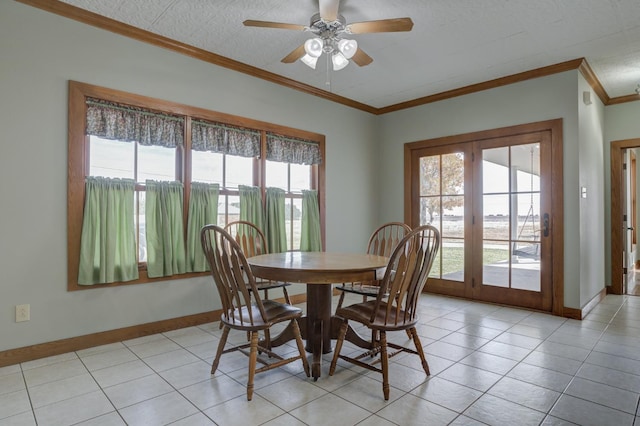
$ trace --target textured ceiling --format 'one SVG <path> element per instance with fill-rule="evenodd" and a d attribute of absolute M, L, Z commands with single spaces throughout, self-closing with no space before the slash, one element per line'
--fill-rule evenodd
<path fill-rule="evenodd" d="M 341 0 L 340 11 L 347 23 L 410 16 L 415 24 L 411 32 L 362 34 L 351 36 L 374 61 L 369 66 L 359 67 L 353 63 L 340 71 L 327 73 L 323 55 L 315 71 L 301 63 L 283 64 L 280 60 L 310 37 L 310 33 L 279 29 L 246 27 L 241 23 L 247 19 L 282 22 L 309 25 L 310 16 L 318 12 L 318 0 L 62 0 L 67 3 L 113 19 L 291 79 L 376 108 L 380 108 L 490 80 L 584 57 L 610 98 L 633 95 L 640 80 L 640 0 Z"/>

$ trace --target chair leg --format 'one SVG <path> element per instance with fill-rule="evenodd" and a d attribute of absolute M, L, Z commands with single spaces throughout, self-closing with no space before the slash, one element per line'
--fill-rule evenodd
<path fill-rule="evenodd" d="M 268 350 L 272 350 L 270 336 L 270 331 L 269 329 L 265 329 L 264 332 L 265 345 Z"/>
<path fill-rule="evenodd" d="M 336 310 L 337 309 L 341 308 L 345 297 L 345 291 L 341 291 L 340 297 L 337 306 Z"/>
<path fill-rule="evenodd" d="M 247 400 L 251 402 L 254 389 L 254 377 L 256 368 L 257 360 L 257 350 L 259 337 L 259 333 L 256 331 L 251 331 L 251 338 L 249 360 L 249 368 L 247 386 Z"/>
<path fill-rule="evenodd" d="M 381 349 L 380 353 L 381 355 L 381 367 L 383 378 L 383 392 L 385 400 L 389 400 L 389 395 L 390 389 L 389 385 L 388 358 L 387 346 L 386 331 L 380 331 L 380 343 Z"/>
<path fill-rule="evenodd" d="M 348 321 L 344 320 L 340 327 L 339 332 L 338 338 L 334 350 L 334 356 L 331 363 L 329 373 L 330 377 L 334 374 L 337 363 L 340 353 L 346 334 L 348 326 Z"/>
<path fill-rule="evenodd" d="M 307 377 L 310 377 L 310 371 L 309 364 L 307 358 L 305 349 L 303 344 L 299 327 L 297 320 L 292 320 L 293 331 L 296 342 L 301 358 L 303 365 L 304 370 Z"/>
<path fill-rule="evenodd" d="M 412 336 L 415 347 L 416 345 L 416 350 L 420 356 L 423 368 L 427 376 L 431 375 L 430 374 L 430 370 L 427 362 L 425 356 L 416 328 L 412 327 L 406 331 Z"/>
<path fill-rule="evenodd" d="M 284 298 L 287 304 L 292 305 L 292 304 L 287 291 L 286 288 L 287 287 L 282 287 Z"/>
<path fill-rule="evenodd" d="M 227 339 L 229 334 L 230 328 L 225 326 L 217 349 L 216 355 L 212 364 L 211 373 L 213 375 L 217 369 L 222 353 L 226 344 Z"/>

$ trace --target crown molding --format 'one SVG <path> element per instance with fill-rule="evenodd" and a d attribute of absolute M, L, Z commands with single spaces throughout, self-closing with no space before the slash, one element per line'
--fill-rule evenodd
<path fill-rule="evenodd" d="M 163 48 L 210 63 L 318 97 L 375 115 L 380 115 L 444 100 L 562 72 L 578 69 L 605 106 L 640 100 L 640 95 L 630 95 L 613 98 L 609 97 L 584 57 L 511 75 L 407 101 L 384 107 L 378 108 L 341 96 L 326 91 L 261 69 L 154 33 L 117 21 L 57 0 L 15 0 L 15 1 L 127 37 Z"/>

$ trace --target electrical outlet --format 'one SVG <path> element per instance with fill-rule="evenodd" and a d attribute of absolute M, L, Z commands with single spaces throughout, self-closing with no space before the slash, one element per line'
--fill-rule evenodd
<path fill-rule="evenodd" d="M 30 319 L 30 305 L 28 304 L 24 304 L 20 305 L 16 305 L 15 320 L 17 322 L 29 321 Z"/>

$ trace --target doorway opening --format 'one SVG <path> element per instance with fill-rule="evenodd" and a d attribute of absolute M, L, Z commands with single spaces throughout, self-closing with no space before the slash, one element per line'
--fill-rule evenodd
<path fill-rule="evenodd" d="M 637 204 L 639 188 L 636 159 L 640 153 L 640 138 L 612 142 L 610 147 L 611 159 L 611 285 L 609 292 L 613 294 L 629 294 L 640 295 L 640 271 L 639 264 L 640 254 L 636 248 L 638 227 L 639 222 Z"/>

